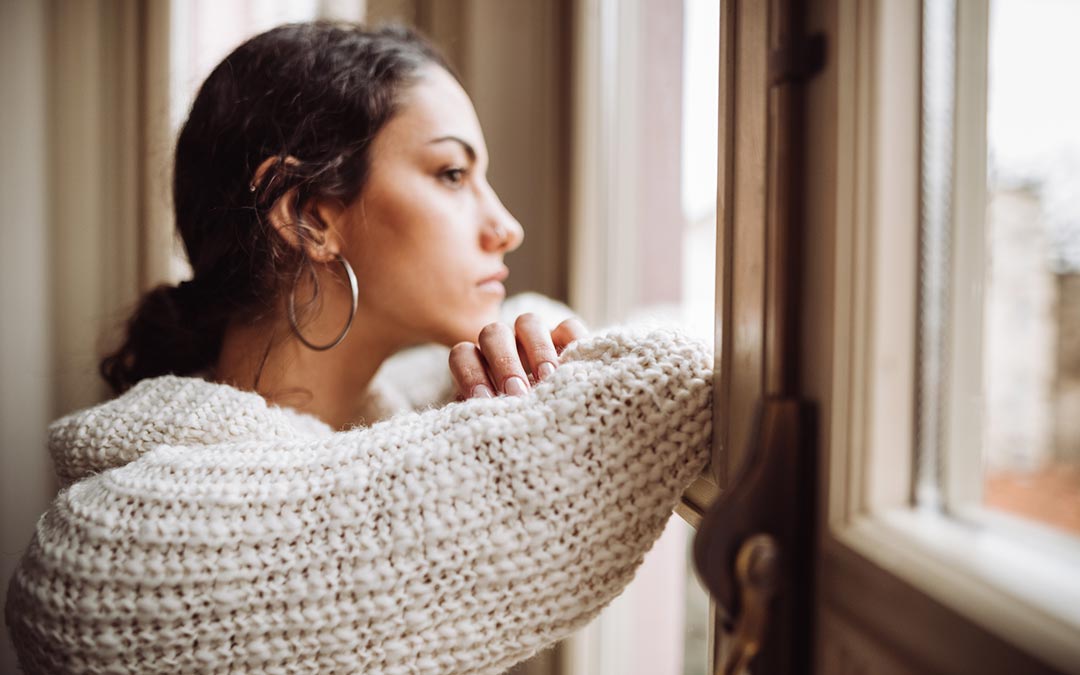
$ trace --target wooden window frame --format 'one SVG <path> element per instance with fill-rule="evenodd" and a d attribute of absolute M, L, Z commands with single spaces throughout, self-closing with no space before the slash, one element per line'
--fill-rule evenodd
<path fill-rule="evenodd" d="M 832 318 L 830 330 L 810 330 L 804 340 L 811 348 L 832 354 L 830 365 L 810 364 L 806 381 L 823 393 L 823 463 L 818 598 L 823 625 L 833 616 L 857 617 L 862 633 L 881 636 L 901 659 L 915 658 L 936 672 L 967 672 L 976 664 L 987 672 L 1047 672 L 1047 665 L 1072 673 L 1080 662 L 1076 602 L 1080 581 L 1068 579 L 1068 563 L 1040 567 L 1056 583 L 1034 583 L 1025 566 L 1033 564 L 1033 556 L 997 533 L 972 527 L 946 514 L 913 510 L 911 494 L 915 420 L 918 228 L 920 147 L 921 17 L 918 4 L 874 0 L 821 2 L 816 20 L 833 32 L 832 73 L 816 87 L 808 128 L 829 131 L 811 138 L 809 151 L 835 163 L 833 177 L 807 175 L 807 193 L 818 190 L 832 200 L 831 207 L 812 209 L 808 228 L 830 234 L 809 248 L 810 268 L 827 279 L 826 285 L 808 287 L 804 299 L 808 314 Z M 948 455 L 947 489 L 962 499 L 972 499 L 973 489 L 955 474 L 972 463 L 969 442 L 964 453 Z M 956 213 L 962 237 L 973 237 L 971 224 L 982 215 L 970 212 L 971 199 L 960 199 Z M 959 165 L 959 190 L 975 191 L 972 166 Z M 952 375 L 969 384 L 976 370 L 961 360 Z M 960 32 L 960 68 L 976 48 Z M 956 138 L 962 152 L 970 152 L 978 127 Z M 831 121 L 823 118 L 829 86 L 836 89 Z M 960 92 L 959 108 L 978 100 L 979 92 Z M 953 269 L 962 275 L 980 261 L 968 257 Z M 961 408 L 962 389 L 945 405 Z"/>

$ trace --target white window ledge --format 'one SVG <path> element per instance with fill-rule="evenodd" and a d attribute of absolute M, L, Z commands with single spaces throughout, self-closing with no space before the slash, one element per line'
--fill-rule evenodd
<path fill-rule="evenodd" d="M 842 543 L 981 626 L 1067 672 L 1080 672 L 1080 643 L 1075 639 L 1080 629 L 1080 544 L 1066 536 L 1043 532 L 1035 525 L 1024 535 L 998 521 L 1004 517 L 981 510 L 967 514 L 963 520 L 938 513 L 899 508 L 859 517 L 834 535 Z"/>

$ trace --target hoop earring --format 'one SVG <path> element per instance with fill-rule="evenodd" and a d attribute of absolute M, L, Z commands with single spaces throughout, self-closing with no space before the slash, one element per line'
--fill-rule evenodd
<path fill-rule="evenodd" d="M 326 351 L 338 345 L 345 337 L 351 327 L 358 305 L 358 283 L 352 267 L 342 255 L 336 253 L 336 258 L 343 266 L 349 279 L 352 303 L 349 316 L 344 329 L 336 339 L 327 345 L 314 345 L 303 337 L 298 326 L 295 314 L 295 296 L 296 284 L 302 272 L 302 267 L 298 271 L 288 298 L 288 316 L 291 328 L 295 335 L 304 345 L 313 350 L 320 351 Z"/>

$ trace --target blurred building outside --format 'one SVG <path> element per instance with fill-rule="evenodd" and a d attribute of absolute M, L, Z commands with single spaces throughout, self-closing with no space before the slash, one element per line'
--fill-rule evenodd
<path fill-rule="evenodd" d="M 985 504 L 1080 535 L 1080 122 L 1080 92 L 1062 84 L 1080 58 L 1080 49 L 1065 28 L 1080 20 L 1080 5 L 1047 1 L 995 0 L 991 14 L 988 126 L 987 268 L 985 278 L 984 344 Z"/>

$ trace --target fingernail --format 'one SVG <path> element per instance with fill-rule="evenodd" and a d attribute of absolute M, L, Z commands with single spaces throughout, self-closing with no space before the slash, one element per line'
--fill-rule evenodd
<path fill-rule="evenodd" d="M 507 394 L 515 396 L 523 396 L 527 394 L 528 389 L 524 381 L 520 377 L 512 376 L 505 382 L 504 387 Z"/>
<path fill-rule="evenodd" d="M 472 390 L 471 397 L 476 398 L 493 398 L 493 393 L 490 388 L 483 384 L 477 384 Z"/>
<path fill-rule="evenodd" d="M 540 363 L 538 367 L 539 379 L 543 380 L 555 372 L 555 366 L 551 362 L 545 361 Z"/>

